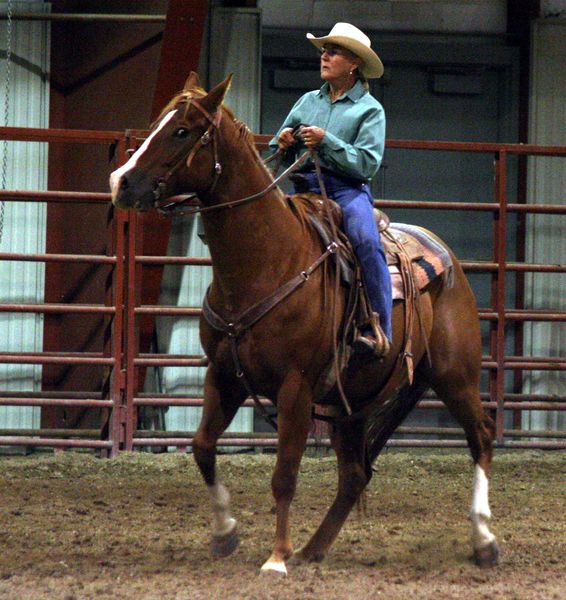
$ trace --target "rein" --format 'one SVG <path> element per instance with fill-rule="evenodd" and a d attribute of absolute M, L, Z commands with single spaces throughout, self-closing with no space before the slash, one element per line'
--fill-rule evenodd
<path fill-rule="evenodd" d="M 352 416 L 352 411 L 348 400 L 345 394 L 340 376 L 339 351 L 337 341 L 338 333 L 337 302 L 340 291 L 340 274 L 341 262 L 337 256 L 336 264 L 335 283 L 332 298 L 333 358 L 333 362 L 336 375 L 336 385 L 344 408 L 348 416 Z M 336 228 L 336 224 L 330 213 L 329 198 L 328 198 L 322 174 L 319 155 L 316 151 L 311 151 L 320 188 L 327 219 L 331 225 L 332 236 L 334 240 L 338 239 L 338 233 Z M 337 252 L 339 251 L 339 247 L 337 247 Z"/>
<path fill-rule="evenodd" d="M 171 202 L 160 206 L 154 205 L 161 213 L 168 216 L 177 215 L 188 215 L 211 212 L 217 210 L 235 207 L 252 201 L 261 198 L 274 189 L 306 160 L 310 156 L 307 150 L 289 167 L 270 183 L 267 187 L 260 191 L 244 198 L 215 205 L 207 206 L 199 206 L 186 209 L 179 209 L 179 207 L 195 198 L 197 194 L 191 194 L 187 196 L 183 196 L 181 200 Z M 276 157 L 276 153 L 267 159 L 270 160 Z"/>
<path fill-rule="evenodd" d="M 166 190 L 168 180 L 184 161 L 188 168 L 199 150 L 212 141 L 214 162 L 214 177 L 211 185 L 206 193 L 210 194 L 215 188 L 223 170 L 218 157 L 217 133 L 221 122 L 222 111 L 219 107 L 213 117 L 199 102 L 190 98 L 185 114 L 192 103 L 206 118 L 210 124 L 202 136 L 191 148 L 185 160 L 187 148 L 183 147 L 172 158 L 173 165 L 158 183 L 154 192 L 155 199 L 154 207 L 163 214 L 189 215 L 233 208 L 263 197 L 273 189 L 308 158 L 312 157 L 315 167 L 334 240 L 338 239 L 335 223 L 330 214 L 327 195 L 321 171 L 319 156 L 315 150 L 307 150 L 289 167 L 271 182 L 267 187 L 260 191 L 240 199 L 210 206 L 200 206 L 179 210 L 180 206 L 196 197 L 195 193 L 181 199 L 163 204 L 160 201 Z M 277 430 L 277 424 L 267 412 L 252 387 L 242 368 L 238 350 L 238 338 L 273 308 L 309 280 L 311 274 L 331 255 L 340 250 L 337 241 L 332 241 L 321 256 L 305 270 L 279 288 L 268 297 L 258 302 L 248 309 L 235 321 L 227 322 L 210 307 L 207 292 L 203 305 L 203 315 L 210 326 L 228 336 L 237 377 L 241 380 L 248 394 L 252 398 L 262 416 Z M 337 301 L 340 283 L 340 265 L 338 259 L 333 298 L 332 323 L 334 344 L 333 355 L 337 386 L 344 408 L 348 416 L 352 416 L 352 411 L 345 395 L 341 381 L 337 342 Z M 279 150 L 265 160 L 265 164 L 278 157 L 275 173 L 280 165 L 282 152 Z"/>
<path fill-rule="evenodd" d="M 182 199 L 162 203 L 161 199 L 165 195 L 168 181 L 181 164 L 185 162 L 188 168 L 199 150 L 212 142 L 214 163 L 214 177 L 212 183 L 205 194 L 211 194 L 215 188 L 222 172 L 222 166 L 219 161 L 217 136 L 222 118 L 222 108 L 218 108 L 213 116 L 194 98 L 190 98 L 185 113 L 187 113 L 191 105 L 195 106 L 207 119 L 210 123 L 207 129 L 199 139 L 190 149 L 187 156 L 187 148 L 184 146 L 180 148 L 171 161 L 173 163 L 164 177 L 160 178 L 154 190 L 154 208 L 164 215 L 190 215 L 200 213 L 205 213 L 226 208 L 232 208 L 252 201 L 262 197 L 271 191 L 291 173 L 301 165 L 310 155 L 309 151 L 304 152 L 295 162 L 276 178 L 265 188 L 259 192 L 240 199 L 210 206 L 199 206 L 181 210 L 176 209 L 197 197 L 195 193 L 179 197 Z M 281 159 L 282 153 L 278 150 L 264 162 L 267 163 L 276 158 Z M 276 170 L 278 170 L 280 163 L 279 159 Z"/>

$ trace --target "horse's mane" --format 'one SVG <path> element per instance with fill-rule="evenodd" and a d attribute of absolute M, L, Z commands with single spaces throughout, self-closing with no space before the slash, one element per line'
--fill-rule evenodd
<path fill-rule="evenodd" d="M 206 95 L 206 91 L 202 88 L 195 88 L 188 90 L 184 90 L 176 94 L 167 104 L 162 110 L 157 119 L 153 122 L 151 126 L 154 127 L 157 123 L 161 121 L 163 117 L 177 106 L 178 104 L 185 103 L 190 99 L 194 97 L 198 98 L 202 98 Z"/>

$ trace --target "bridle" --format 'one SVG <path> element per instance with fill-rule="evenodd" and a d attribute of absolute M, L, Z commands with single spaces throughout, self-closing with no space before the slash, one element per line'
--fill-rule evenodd
<path fill-rule="evenodd" d="M 222 167 L 218 157 L 218 145 L 217 138 L 215 134 L 219 129 L 222 118 L 222 109 L 218 107 L 213 116 L 194 98 L 189 98 L 187 106 L 185 110 L 185 117 L 188 112 L 191 105 L 198 109 L 205 117 L 208 120 L 209 124 L 207 129 L 190 149 L 187 155 L 187 147 L 184 143 L 175 154 L 170 162 L 171 166 L 164 176 L 159 179 L 154 189 L 154 200 L 153 207 L 159 210 L 164 210 L 170 204 L 162 204 L 162 200 L 165 195 L 168 181 L 178 168 L 184 163 L 189 167 L 199 150 L 212 142 L 212 148 L 214 164 L 214 175 L 212 183 L 204 194 L 211 194 L 216 186 L 222 172 Z M 196 194 L 189 194 L 190 199 Z"/>
<path fill-rule="evenodd" d="M 271 191 L 310 156 L 310 151 L 305 152 L 288 168 L 262 190 L 249 196 L 239 199 L 209 206 L 196 206 L 186 207 L 187 203 L 198 200 L 196 193 L 190 193 L 166 199 L 166 190 L 168 181 L 178 168 L 184 163 L 189 167 L 199 150 L 211 143 L 214 162 L 214 175 L 212 183 L 202 195 L 210 195 L 216 187 L 223 169 L 219 161 L 217 136 L 222 118 L 222 110 L 219 106 L 213 116 L 194 98 L 189 98 L 185 114 L 186 115 L 191 105 L 198 109 L 206 118 L 209 122 L 209 126 L 196 143 L 189 150 L 185 144 L 178 150 L 170 161 L 172 165 L 164 176 L 159 179 L 154 189 L 154 200 L 153 207 L 163 214 L 168 215 L 187 215 L 210 212 L 216 210 L 235 207 L 262 197 Z M 267 162 L 280 155 L 282 151 L 278 151 L 264 162 Z"/>
<path fill-rule="evenodd" d="M 222 172 L 222 167 L 218 158 L 218 144 L 216 135 L 219 130 L 222 114 L 222 108 L 218 106 L 213 116 L 195 99 L 189 98 L 185 116 L 192 104 L 209 120 L 209 126 L 186 156 L 187 149 L 185 145 L 177 151 L 171 161 L 173 165 L 158 183 L 154 192 L 155 197 L 154 208 L 165 214 L 194 214 L 235 207 L 262 197 L 277 186 L 280 181 L 286 177 L 308 158 L 313 157 L 326 211 L 329 211 L 329 203 L 321 172 L 320 161 L 316 150 L 307 150 L 290 166 L 261 191 L 240 199 L 209 206 L 198 206 L 178 211 L 178 207 L 196 198 L 196 194 L 185 195 L 165 203 L 161 202 L 168 180 L 184 161 L 188 168 L 199 150 L 212 142 L 214 162 L 214 178 L 206 194 L 210 194 L 216 186 Z M 251 307 L 234 322 L 226 322 L 211 308 L 206 297 L 203 308 L 204 317 L 211 326 L 229 337 L 237 377 L 241 379 L 248 393 L 266 419 L 277 428 L 273 421 L 266 413 L 245 374 L 241 366 L 238 351 L 238 338 L 273 308 L 305 283 L 313 272 L 321 266 L 327 258 L 339 250 L 338 237 L 334 220 L 327 214 L 328 219 L 332 226 L 333 239 L 323 253 L 307 269 L 279 288 L 271 295 Z M 337 377 L 336 384 L 347 415 L 351 417 L 352 411 L 340 381 L 338 351 L 335 341 L 334 346 L 334 365 Z M 333 307 L 335 312 L 340 283 L 340 264 L 337 259 Z M 334 329 L 333 338 L 337 339 L 337 319 L 333 318 Z M 281 156 L 283 151 L 279 150 L 265 162 Z"/>

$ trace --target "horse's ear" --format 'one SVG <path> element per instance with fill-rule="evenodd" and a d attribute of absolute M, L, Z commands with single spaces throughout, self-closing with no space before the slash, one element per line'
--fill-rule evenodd
<path fill-rule="evenodd" d="M 191 71 L 185 82 L 183 90 L 185 92 L 199 88 L 203 88 L 199 77 L 197 73 L 193 71 Z"/>
<path fill-rule="evenodd" d="M 208 93 L 206 97 L 201 100 L 201 104 L 211 113 L 215 111 L 222 103 L 226 94 L 230 87 L 233 76 L 231 73 L 225 80 L 217 85 Z"/>

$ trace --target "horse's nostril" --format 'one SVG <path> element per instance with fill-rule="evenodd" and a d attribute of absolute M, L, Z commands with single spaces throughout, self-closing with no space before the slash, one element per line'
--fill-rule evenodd
<path fill-rule="evenodd" d="M 123 176 L 122 175 L 119 186 L 121 190 L 124 190 L 128 188 L 129 184 L 127 177 Z"/>

